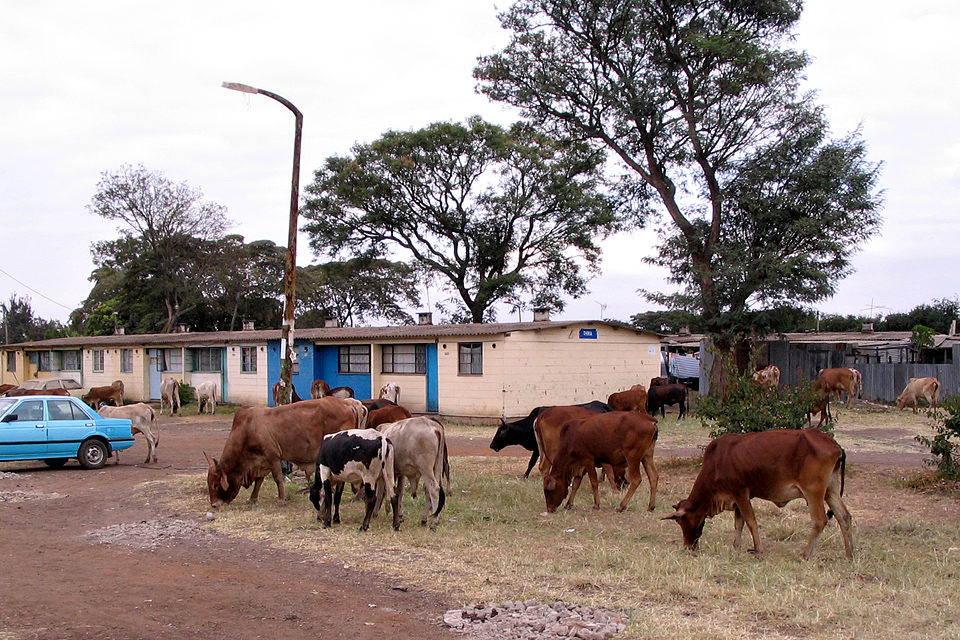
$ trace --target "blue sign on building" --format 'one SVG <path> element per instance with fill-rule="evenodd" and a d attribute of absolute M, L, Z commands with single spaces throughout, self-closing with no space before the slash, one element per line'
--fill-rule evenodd
<path fill-rule="evenodd" d="M 590 329 L 582 328 L 579 332 L 579 339 L 597 339 L 598 335 L 596 329 Z"/>

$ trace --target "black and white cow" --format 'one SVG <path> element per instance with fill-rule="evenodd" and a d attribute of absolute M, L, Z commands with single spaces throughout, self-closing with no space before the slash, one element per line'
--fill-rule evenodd
<path fill-rule="evenodd" d="M 377 431 L 366 429 L 350 429 L 325 436 L 317 460 L 316 475 L 310 491 L 310 499 L 318 512 L 318 520 L 322 520 L 324 529 L 331 526 L 331 510 L 335 511 L 332 522 L 340 523 L 339 509 L 345 483 L 360 483 L 367 509 L 360 530 L 366 532 L 377 501 L 377 489 L 380 484 L 391 501 L 394 495 L 394 449 L 389 440 Z M 323 493 L 323 513 L 321 518 L 321 489 Z"/>
<path fill-rule="evenodd" d="M 550 408 L 548 405 L 535 408 L 528 416 L 508 423 L 501 419 L 501 423 L 489 446 L 493 451 L 499 451 L 507 446 L 518 445 L 532 452 L 527 469 L 523 477 L 527 478 L 540 455 L 534 431 L 534 422 L 537 416 L 545 410 Z M 597 401 L 575 405 L 599 413 L 604 413 L 612 411 L 611 407 L 605 403 Z"/>

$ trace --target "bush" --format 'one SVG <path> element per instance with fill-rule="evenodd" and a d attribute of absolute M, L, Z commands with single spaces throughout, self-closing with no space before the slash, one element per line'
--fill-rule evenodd
<path fill-rule="evenodd" d="M 917 441 L 930 448 L 930 452 L 933 457 L 924 461 L 928 466 L 936 467 L 937 473 L 941 478 L 950 481 L 960 480 L 960 396 L 950 396 L 940 406 L 943 412 L 936 412 L 933 428 L 936 432 L 935 437 L 916 436 Z"/>
<path fill-rule="evenodd" d="M 181 407 L 193 402 L 195 398 L 195 392 L 192 386 L 180 380 L 179 385 L 179 398 Z"/>
<path fill-rule="evenodd" d="M 711 429 L 710 436 L 714 438 L 727 433 L 744 433 L 784 428 L 799 429 L 808 427 L 807 412 L 817 398 L 811 382 L 794 389 L 781 388 L 766 392 L 748 375 L 730 377 L 725 395 L 701 397 L 697 405 L 697 415 L 705 427 Z M 822 429 L 828 432 L 833 429 L 832 420 Z"/>

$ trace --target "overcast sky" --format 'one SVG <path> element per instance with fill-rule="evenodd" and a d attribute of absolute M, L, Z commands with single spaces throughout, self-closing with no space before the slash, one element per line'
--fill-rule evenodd
<path fill-rule="evenodd" d="M 117 237 L 116 225 L 86 210 L 103 172 L 138 164 L 203 191 L 206 198 L 225 206 L 245 240 L 268 239 L 286 245 L 294 117 L 275 100 L 221 89 L 221 81 L 243 82 L 284 96 L 304 113 L 301 186 L 307 185 L 326 156 L 348 153 L 353 143 L 373 141 L 386 131 L 418 129 L 436 121 L 460 121 L 475 113 L 501 125 L 512 122 L 515 115 L 475 93 L 471 72 L 478 56 L 494 53 L 508 41 L 497 20 L 498 7 L 489 0 L 385 0 L 260 2 L 0 0 L 0 206 L 4 240 L 0 258 L 0 302 L 14 294 L 30 297 L 37 317 L 65 321 L 92 289 L 90 243 Z M 861 125 L 871 161 L 883 163 L 880 187 L 885 191 L 884 228 L 854 259 L 856 272 L 840 284 L 837 296 L 817 306 L 823 313 L 861 314 L 905 311 L 936 299 L 957 297 L 960 286 L 956 268 L 960 188 L 960 3 L 955 0 L 806 0 L 796 45 L 815 59 L 807 74 L 838 137 Z M 602 275 L 590 283 L 591 293 L 569 305 L 559 319 L 628 319 L 632 314 L 653 309 L 635 290 L 665 288 L 664 273 L 640 263 L 657 238 L 647 232 L 606 242 Z M 314 260 L 302 235 L 297 252 L 301 266 Z"/>

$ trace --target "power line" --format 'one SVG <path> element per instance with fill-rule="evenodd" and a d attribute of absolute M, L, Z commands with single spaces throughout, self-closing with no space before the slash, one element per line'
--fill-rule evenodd
<path fill-rule="evenodd" d="M 0 272 L 37 295 L 67 310 L 72 312 L 74 308 L 69 307 L 58 302 L 52 299 L 19 280 L 1 268 Z"/>

